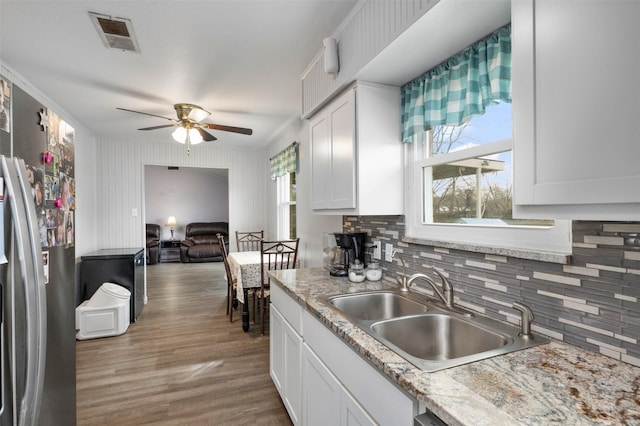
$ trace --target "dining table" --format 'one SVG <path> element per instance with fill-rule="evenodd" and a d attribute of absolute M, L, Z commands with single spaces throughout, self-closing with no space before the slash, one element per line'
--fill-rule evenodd
<path fill-rule="evenodd" d="M 262 264 L 260 251 L 244 251 L 240 252 L 233 252 L 228 254 L 227 258 L 231 272 L 236 281 L 236 301 L 242 304 L 242 327 L 245 332 L 249 330 L 249 323 L 250 319 L 248 303 L 248 294 L 250 290 L 260 289 L 262 284 L 261 277 L 261 272 Z M 269 262 L 269 255 L 264 255 L 265 262 Z M 298 268 L 301 260 L 297 259 L 295 267 Z M 267 269 L 265 269 L 265 280 L 267 277 Z M 280 269 L 280 267 L 276 268 L 272 267 L 271 269 Z"/>
<path fill-rule="evenodd" d="M 228 254 L 228 260 L 230 269 L 233 276 L 236 280 L 236 297 L 238 302 L 242 304 L 242 327 L 245 332 L 249 330 L 249 310 L 247 301 L 248 295 L 250 289 L 257 289 L 261 288 L 261 251 L 245 251 L 243 252 L 233 252 Z"/>

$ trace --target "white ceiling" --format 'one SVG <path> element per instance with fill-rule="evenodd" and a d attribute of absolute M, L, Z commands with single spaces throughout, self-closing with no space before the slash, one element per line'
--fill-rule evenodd
<path fill-rule="evenodd" d="M 168 124 L 164 119 L 115 110 L 119 107 L 175 118 L 173 104 L 181 102 L 194 103 L 213 113 L 205 122 L 251 128 L 255 132 L 250 136 L 210 130 L 219 140 L 212 143 L 242 147 L 264 147 L 301 113 L 301 75 L 322 48 L 322 39 L 332 35 L 357 4 L 359 0 L 136 0 L 83 1 L 67 0 L 0 0 L 0 60 L 43 92 L 98 138 L 123 138 L 127 140 L 171 140 L 172 128 L 138 132 L 137 128 Z M 357 73 L 358 79 L 400 86 L 510 21 L 510 0 L 440 0 L 434 7 Z M 105 48 L 88 15 L 89 11 L 131 20 L 142 54 Z"/>
<path fill-rule="evenodd" d="M 253 136 L 211 131 L 218 139 L 217 143 L 242 147 L 265 146 L 283 127 L 300 114 L 300 76 L 321 49 L 323 38 L 330 36 L 356 4 L 357 0 L 304 0 L 114 1 L 60 1 L 0 0 L 0 60 L 44 93 L 98 138 L 169 139 L 172 128 L 140 132 L 136 128 L 167 124 L 163 119 L 115 110 L 121 107 L 174 118 L 173 104 L 180 102 L 195 103 L 213 113 L 205 122 L 253 128 Z M 88 15 L 89 11 L 131 20 L 142 54 L 105 49 Z"/>

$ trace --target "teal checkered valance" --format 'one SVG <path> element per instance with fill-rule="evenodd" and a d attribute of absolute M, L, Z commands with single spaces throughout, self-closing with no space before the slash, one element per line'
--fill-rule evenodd
<path fill-rule="evenodd" d="M 476 43 L 402 87 L 402 138 L 404 143 L 410 143 L 414 135 L 436 125 L 461 125 L 471 117 L 484 114 L 486 107 L 501 101 L 511 103 L 511 23 Z"/>
<path fill-rule="evenodd" d="M 270 159 L 271 167 L 271 175 L 272 179 L 291 173 L 296 172 L 298 168 L 298 143 L 294 142 Z"/>

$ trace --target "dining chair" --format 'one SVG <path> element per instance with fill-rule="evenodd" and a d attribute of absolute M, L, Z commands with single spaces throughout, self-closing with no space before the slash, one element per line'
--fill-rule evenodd
<path fill-rule="evenodd" d="M 229 315 L 230 322 L 234 321 L 233 320 L 233 302 L 237 286 L 237 280 L 233 276 L 228 260 L 225 242 L 224 241 L 224 236 L 219 233 L 216 236 L 218 240 L 220 246 L 226 273 L 227 281 L 227 315 Z"/>
<path fill-rule="evenodd" d="M 236 231 L 237 250 L 241 252 L 246 251 L 260 251 L 260 241 L 262 241 L 264 237 L 264 230 L 259 231 L 250 231 L 242 232 Z"/>
<path fill-rule="evenodd" d="M 299 238 L 292 240 L 266 241 L 262 240 L 260 243 L 261 259 L 261 287 L 257 296 L 259 302 L 259 306 L 261 313 L 261 334 L 265 335 L 265 321 L 268 308 L 268 303 L 270 279 L 266 274 L 268 270 L 292 269 L 296 269 L 299 242 Z M 256 296 L 254 294 L 254 303 Z"/>

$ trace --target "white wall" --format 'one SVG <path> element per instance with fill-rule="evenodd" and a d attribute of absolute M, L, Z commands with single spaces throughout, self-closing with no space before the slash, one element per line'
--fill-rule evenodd
<path fill-rule="evenodd" d="M 230 234 L 234 234 L 236 229 L 266 229 L 266 202 L 267 166 L 268 162 L 264 149 L 231 148 L 213 144 L 202 144 L 192 148 L 191 153 L 188 157 L 185 147 L 172 141 L 170 137 L 162 137 L 157 140 L 99 140 L 97 172 L 99 176 L 97 187 L 97 195 L 100 199 L 100 210 L 98 216 L 98 236 L 100 248 L 143 247 L 145 239 L 144 182 L 144 165 L 182 166 L 225 169 L 229 169 L 229 220 Z M 231 250 L 235 250 L 235 239 L 231 239 L 232 245 Z"/>
<path fill-rule="evenodd" d="M 322 266 L 322 233 L 328 232 L 342 231 L 342 216 L 326 216 L 313 214 L 311 207 L 311 168 L 309 140 L 309 121 L 296 119 L 271 143 L 267 150 L 267 158 L 272 157 L 294 141 L 300 142 L 299 151 L 300 166 L 296 178 L 297 203 L 296 207 L 297 215 L 297 235 L 300 239 L 300 256 L 303 267 L 313 267 Z M 274 181 L 269 180 L 267 188 L 268 223 L 267 230 L 273 230 L 273 235 L 267 234 L 271 238 L 276 237 L 277 215 L 277 197 L 276 185 Z"/>
<path fill-rule="evenodd" d="M 144 169 L 145 192 L 144 205 L 146 223 L 154 223 L 161 226 L 161 239 L 170 239 L 170 227 L 165 225 L 169 216 L 176 216 L 177 225 L 174 229 L 174 239 L 183 239 L 186 225 L 193 222 L 229 222 L 228 170 L 186 167 L 170 170 L 165 166 L 146 165 Z"/>
<path fill-rule="evenodd" d="M 82 255 L 99 249 L 98 232 L 98 211 L 99 199 L 96 195 L 97 178 L 96 169 L 96 157 L 97 145 L 95 137 L 86 131 L 83 127 L 74 125 L 73 122 L 69 122 L 75 129 L 75 174 L 76 204 L 75 219 L 76 223 L 75 236 L 75 255 L 78 262 Z"/>

